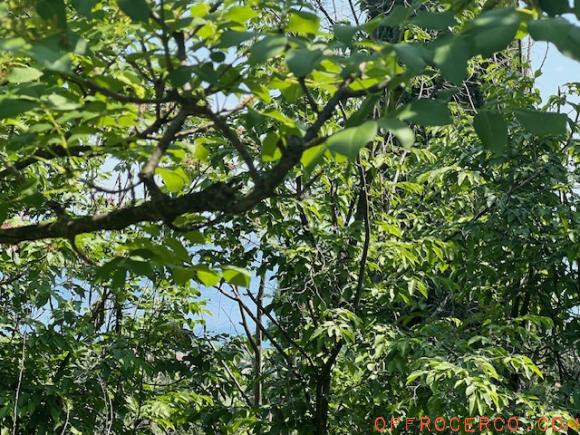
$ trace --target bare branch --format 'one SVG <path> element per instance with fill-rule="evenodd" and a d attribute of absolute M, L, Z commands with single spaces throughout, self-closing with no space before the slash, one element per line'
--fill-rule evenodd
<path fill-rule="evenodd" d="M 63 74 L 66 78 L 76 84 L 107 96 L 119 102 L 125 103 L 146 104 L 159 104 L 178 101 L 177 95 L 157 98 L 152 99 L 133 96 L 122 94 L 96 84 L 96 83 L 86 80 L 72 74 Z"/>
<path fill-rule="evenodd" d="M 261 183 L 246 195 L 242 196 L 237 195 L 239 192 L 228 185 L 220 182 L 211 185 L 205 190 L 188 194 L 175 198 L 162 197 L 152 199 L 139 205 L 115 210 L 105 214 L 76 217 L 12 228 L 0 229 L 0 244 L 14 244 L 24 241 L 40 240 L 50 238 L 70 238 L 78 234 L 106 230 L 120 230 L 132 225 L 144 222 L 171 221 L 185 213 L 222 212 L 228 214 L 240 214 L 252 208 L 261 201 L 271 196 L 278 185 L 282 183 L 286 175 L 299 161 L 303 149 L 300 142 L 292 142 L 279 162 L 262 177 Z"/>
<path fill-rule="evenodd" d="M 245 146 L 240 140 L 236 133 L 231 129 L 224 118 L 212 112 L 208 108 L 205 112 L 209 118 L 213 120 L 215 126 L 221 130 L 226 138 L 230 141 L 245 163 L 249 170 L 251 176 L 255 182 L 258 182 L 260 177 L 253 163 L 253 159 L 248 152 Z"/>
<path fill-rule="evenodd" d="M 313 111 L 317 114 L 319 113 L 319 109 L 317 104 L 312 95 L 310 91 L 306 85 L 304 77 L 299 77 L 299 82 L 304 93 Z"/>
<path fill-rule="evenodd" d="M 139 205 L 118 209 L 104 214 L 75 217 L 5 229 L 0 229 L 0 244 L 16 244 L 20 242 L 54 238 L 70 238 L 82 233 L 87 233 L 105 230 L 120 230 L 139 223 L 160 221 L 169 222 L 186 213 L 219 212 L 229 215 L 240 214 L 250 209 L 263 200 L 272 196 L 276 188 L 282 183 L 286 176 L 299 162 L 303 152 L 311 142 L 316 142 L 318 133 L 326 121 L 332 117 L 339 102 L 345 99 L 385 89 L 386 84 L 380 84 L 374 87 L 359 91 L 354 91 L 347 89 L 355 78 L 349 76 L 343 83 L 319 114 L 316 120 L 306 132 L 304 138 L 288 136 L 288 145 L 284 148 L 282 157 L 275 166 L 259 175 L 255 169 L 254 179 L 259 181 L 249 193 L 240 196 L 240 190 L 220 182 L 211 185 L 204 190 L 187 194 L 174 198 L 163 196 L 156 197 Z M 173 120 L 173 126 L 167 130 L 164 136 L 169 141 L 179 131 L 186 113 L 217 116 L 203 107 L 191 104 L 180 112 L 180 116 Z M 240 145 L 239 140 L 226 124 L 224 131 L 234 143 Z M 144 170 L 144 174 L 150 174 L 157 161 L 154 155 Z M 246 153 L 246 159 L 251 163 L 251 158 Z M 218 116 L 218 126 L 223 120 Z"/>
<path fill-rule="evenodd" d="M 140 178 L 145 182 L 152 180 L 156 169 L 159 164 L 162 157 L 167 150 L 186 120 L 188 112 L 182 108 L 171 122 L 162 137 L 159 141 L 157 146 L 151 155 L 147 163 L 143 168 L 140 174 Z"/>
<path fill-rule="evenodd" d="M 80 156 L 89 157 L 99 156 L 105 154 L 108 149 L 118 149 L 124 145 L 136 140 L 145 138 L 152 133 L 160 129 L 166 123 L 166 117 L 161 117 L 143 131 L 139 132 L 135 135 L 109 146 L 99 146 L 79 145 L 66 148 L 61 145 L 54 145 L 45 149 L 39 149 L 31 155 L 15 162 L 9 165 L 4 169 L 0 171 L 0 180 L 12 175 L 18 176 L 18 172 L 29 166 L 41 161 L 67 157 L 76 157 Z"/>

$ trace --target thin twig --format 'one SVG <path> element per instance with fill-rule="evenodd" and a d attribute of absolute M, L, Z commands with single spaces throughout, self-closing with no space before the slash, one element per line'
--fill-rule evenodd
<path fill-rule="evenodd" d="M 20 363 L 20 367 L 17 387 L 16 389 L 14 405 L 13 412 L 14 416 L 13 420 L 12 435 L 16 435 L 18 426 L 18 408 L 20 393 L 25 366 L 26 336 L 27 338 L 26 332 L 23 332 L 22 339 L 22 347 Z"/>
<path fill-rule="evenodd" d="M 236 378 L 227 365 L 221 358 L 220 362 L 228 375 L 232 380 L 235 384 L 236 388 L 242 396 L 244 400 L 247 404 L 248 406 L 252 406 L 252 403 L 250 399 L 245 392 L 239 383 Z M 215 352 L 217 352 L 217 350 L 214 346 L 212 342 L 208 339 L 207 341 L 214 351 Z"/>

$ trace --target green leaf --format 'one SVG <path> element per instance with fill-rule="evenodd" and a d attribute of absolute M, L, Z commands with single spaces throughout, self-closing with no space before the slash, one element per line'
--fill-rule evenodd
<path fill-rule="evenodd" d="M 190 242 L 196 244 L 202 244 L 206 242 L 204 235 L 198 231 L 189 231 L 182 236 Z"/>
<path fill-rule="evenodd" d="M 27 43 L 23 38 L 17 37 L 12 38 L 0 39 L 0 50 L 5 51 L 12 53 L 16 53 L 20 50 L 26 47 Z"/>
<path fill-rule="evenodd" d="M 381 26 L 394 27 L 401 27 L 407 20 L 413 9 L 405 7 L 402 5 L 396 5 L 387 15 L 386 17 L 378 17 Z M 365 30 L 370 33 L 373 29 L 372 30 L 373 25 L 369 22 L 370 23 L 365 24 Z M 369 29 L 369 25 L 371 26 Z"/>
<path fill-rule="evenodd" d="M 270 118 L 275 120 L 286 127 L 294 130 L 297 126 L 296 121 L 292 118 L 286 115 L 280 111 L 275 109 L 270 109 L 260 113 L 263 115 Z"/>
<path fill-rule="evenodd" d="M 72 101 L 66 97 L 58 94 L 51 94 L 46 97 L 46 99 L 55 110 L 68 111 L 76 109 L 82 106 L 77 102 Z"/>
<path fill-rule="evenodd" d="M 522 17 L 515 9 L 511 8 L 493 10 L 482 13 L 467 25 L 465 35 L 472 55 L 480 54 L 487 57 L 506 48 L 514 39 L 520 25 Z"/>
<path fill-rule="evenodd" d="M 567 116 L 564 114 L 553 113 L 530 110 L 516 110 L 515 114 L 518 120 L 526 130 L 535 135 L 540 136 L 559 136 L 567 134 Z"/>
<path fill-rule="evenodd" d="M 476 402 L 478 399 L 476 394 L 474 394 L 469 396 L 469 415 L 475 415 L 475 412 Z"/>
<path fill-rule="evenodd" d="M 351 46 L 354 36 L 359 28 L 352 26 L 348 24 L 339 23 L 334 25 L 333 29 L 334 29 L 335 38 L 346 45 Z"/>
<path fill-rule="evenodd" d="M 286 60 L 289 70 L 298 77 L 303 77 L 308 75 L 315 68 L 316 68 L 322 56 L 322 51 L 318 50 L 300 49 L 290 49 L 286 57 Z"/>
<path fill-rule="evenodd" d="M 508 140 L 508 129 L 507 124 L 502 115 L 496 112 L 486 111 L 481 111 L 475 116 L 474 123 L 475 131 L 485 147 L 496 154 L 500 154 L 504 152 L 507 146 Z"/>
<path fill-rule="evenodd" d="M 467 75 L 467 64 L 469 57 L 469 51 L 466 43 L 464 39 L 449 35 L 437 39 L 428 47 L 432 50 L 433 56 L 432 55 L 433 64 L 440 69 L 443 76 L 452 83 L 457 85 L 461 84 Z"/>
<path fill-rule="evenodd" d="M 414 74 L 419 74 L 424 70 L 427 64 L 431 62 L 431 54 L 429 50 L 423 46 L 416 44 L 399 43 L 394 45 L 394 49 L 402 63 L 407 66 L 408 70 Z"/>
<path fill-rule="evenodd" d="M 377 132 L 378 126 L 377 122 L 373 121 L 368 121 L 356 127 L 345 129 L 327 139 L 327 147 L 332 151 L 346 156 L 352 159 L 356 158 L 360 149 L 365 146 L 375 138 Z"/>
<path fill-rule="evenodd" d="M 61 46 L 59 37 L 54 36 L 50 37 L 35 43 L 30 50 L 30 56 L 37 62 L 45 68 L 48 69 L 61 72 L 67 72 L 70 70 L 71 60 L 68 51 Z"/>
<path fill-rule="evenodd" d="M 572 27 L 568 21 L 562 18 L 551 18 L 549 19 L 533 20 L 528 23 L 528 31 L 530 35 L 534 40 L 551 42 L 558 46 L 565 43 L 571 28 Z"/>
<path fill-rule="evenodd" d="M 345 124 L 345 127 L 353 127 L 361 124 L 367 120 L 372 118 L 372 113 L 375 108 L 377 103 L 381 98 L 377 95 L 369 95 L 360 105 L 357 111 L 352 114 Z"/>
<path fill-rule="evenodd" d="M 189 268 L 183 268 L 179 267 L 173 268 L 173 277 L 177 284 L 183 285 L 188 283 L 191 279 L 195 279 L 204 285 L 210 287 L 214 286 L 219 283 L 221 278 L 220 274 L 212 270 L 207 265 L 196 265 Z"/>
<path fill-rule="evenodd" d="M 250 63 L 254 64 L 263 63 L 271 58 L 283 53 L 287 43 L 286 37 L 282 36 L 266 36 L 255 44 L 252 47 L 250 51 Z"/>
<path fill-rule="evenodd" d="M 225 53 L 221 51 L 212 51 L 210 54 L 210 56 L 211 60 L 217 63 L 221 63 L 225 61 L 226 57 Z"/>
<path fill-rule="evenodd" d="M 279 160 L 282 155 L 281 151 L 278 146 L 278 144 L 280 139 L 277 133 L 271 132 L 265 136 L 262 142 L 262 160 L 267 162 Z"/>
<path fill-rule="evenodd" d="M 66 14 L 65 5 L 63 0 L 37 0 L 36 4 L 38 15 L 44 20 L 49 22 L 58 27 L 62 29 L 66 29 Z"/>
<path fill-rule="evenodd" d="M 551 16 L 560 15 L 570 12 L 569 0 L 539 0 L 539 2 L 541 9 Z"/>
<path fill-rule="evenodd" d="M 78 14 L 89 19 L 92 15 L 92 10 L 98 2 L 98 0 L 71 0 L 71 4 Z"/>
<path fill-rule="evenodd" d="M 410 385 L 411 384 L 417 379 L 425 375 L 426 373 L 426 371 L 421 370 L 419 371 L 415 371 L 410 374 L 407 378 L 406 383 L 406 385 Z"/>
<path fill-rule="evenodd" d="M 315 34 L 318 32 L 320 25 L 320 18 L 316 15 L 308 12 L 300 11 L 293 11 L 290 16 L 289 22 L 286 28 L 287 33 L 288 32 L 304 34 Z"/>
<path fill-rule="evenodd" d="M 258 13 L 248 6 L 234 6 L 225 12 L 223 16 L 224 19 L 242 24 L 253 18 L 257 17 Z"/>
<path fill-rule="evenodd" d="M 126 15 L 130 17 L 132 21 L 137 22 L 147 22 L 150 12 L 150 10 L 146 0 L 116 0 L 118 6 Z"/>
<path fill-rule="evenodd" d="M 314 168 L 323 160 L 324 155 L 328 149 L 327 144 L 323 144 L 308 149 L 303 152 L 301 159 L 301 164 L 305 167 L 305 171 L 307 174 L 311 173 Z"/>
<path fill-rule="evenodd" d="M 196 275 L 196 271 L 192 268 L 176 267 L 172 269 L 172 273 L 174 281 L 179 285 L 183 285 L 187 284 L 190 280 L 194 279 Z"/>
<path fill-rule="evenodd" d="M 284 87 L 280 89 L 282 95 L 286 101 L 292 104 L 296 103 L 300 97 L 304 94 L 302 88 L 299 83 L 288 83 L 288 86 Z"/>
<path fill-rule="evenodd" d="M 414 17 L 409 21 L 412 24 L 428 30 L 443 30 L 456 24 L 456 22 L 454 14 L 450 12 L 441 12 L 425 11 L 421 11 Z"/>
<path fill-rule="evenodd" d="M 116 289 L 121 289 L 125 287 L 127 276 L 127 270 L 124 268 L 119 268 L 114 271 L 111 281 L 111 286 Z"/>
<path fill-rule="evenodd" d="M 571 25 L 568 21 L 562 18 L 548 18 L 550 19 L 535 20 L 528 23 L 528 31 L 530 35 L 534 40 L 552 42 L 563 54 L 576 60 L 580 61 L 580 27 Z"/>
<path fill-rule="evenodd" d="M 226 266 L 222 268 L 224 278 L 227 282 L 233 285 L 249 288 L 251 279 L 251 274 L 247 270 L 234 266 Z"/>
<path fill-rule="evenodd" d="M 389 131 L 397 138 L 403 147 L 410 147 L 414 144 L 415 140 L 415 136 L 411 128 L 405 123 L 397 119 L 393 118 L 381 118 L 378 122 L 379 127 Z"/>
<path fill-rule="evenodd" d="M 165 238 L 165 247 L 170 248 L 177 258 L 183 262 L 188 263 L 191 259 L 191 255 L 184 246 L 181 241 L 170 237 Z"/>
<path fill-rule="evenodd" d="M 192 17 L 204 17 L 210 13 L 211 7 L 208 3 L 194 3 L 190 10 L 190 13 Z"/>
<path fill-rule="evenodd" d="M 184 172 L 182 168 L 178 168 L 174 170 L 165 168 L 157 168 L 156 173 L 160 175 L 164 181 L 165 185 L 170 192 L 175 193 L 181 191 L 185 186 L 190 184 L 190 180 L 186 173 Z"/>
<path fill-rule="evenodd" d="M 20 67 L 14 67 L 11 71 L 7 78 L 8 82 L 13 83 L 23 83 L 32 81 L 36 80 L 44 74 L 35 68 L 27 67 L 22 68 Z"/>
<path fill-rule="evenodd" d="M 168 77 L 171 83 L 175 87 L 180 87 L 187 83 L 191 80 L 194 75 L 194 68 L 186 66 L 181 66 L 168 73 Z"/>
<path fill-rule="evenodd" d="M 196 160 L 205 162 L 207 161 L 209 156 L 209 152 L 207 148 L 201 142 L 197 141 L 196 142 L 193 147 L 192 151 L 192 155 L 196 158 Z"/>
<path fill-rule="evenodd" d="M 452 121 L 447 105 L 438 101 L 422 99 L 420 100 L 415 100 L 403 108 L 397 115 L 398 119 L 425 126 L 440 126 L 450 124 Z"/>
<path fill-rule="evenodd" d="M 9 98 L 0 99 L 0 119 L 11 118 L 15 117 L 36 107 L 37 107 L 37 104 L 31 101 Z"/>
<path fill-rule="evenodd" d="M 245 41 L 249 40 L 258 35 L 258 33 L 256 32 L 236 31 L 228 30 L 223 32 L 220 38 L 219 48 L 226 48 L 238 46 Z"/>
<path fill-rule="evenodd" d="M 574 12 L 578 20 L 580 20 L 580 0 L 575 0 L 574 7 Z"/>
<path fill-rule="evenodd" d="M 221 278 L 220 274 L 206 267 L 199 266 L 195 266 L 196 274 L 198 280 L 203 284 L 209 287 L 214 286 L 218 284 Z"/>
<path fill-rule="evenodd" d="M 543 379 L 544 378 L 543 374 L 536 364 L 528 357 L 526 356 L 522 356 L 522 361 L 525 366 L 526 367 L 536 374 L 539 378 Z"/>

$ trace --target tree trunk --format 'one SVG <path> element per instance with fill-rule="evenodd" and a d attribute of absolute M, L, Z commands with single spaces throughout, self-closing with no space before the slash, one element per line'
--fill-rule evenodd
<path fill-rule="evenodd" d="M 316 387 L 316 399 L 314 421 L 314 429 L 316 435 L 328 434 L 328 422 L 329 404 L 331 391 L 332 375 L 332 370 L 344 343 L 340 341 L 333 346 L 328 359 L 321 370 Z"/>
<path fill-rule="evenodd" d="M 314 421 L 316 435 L 322 435 L 327 433 L 329 400 L 331 385 L 331 378 L 330 373 L 325 367 L 322 372 L 318 381 L 316 391 L 316 405 Z"/>
<path fill-rule="evenodd" d="M 263 306 L 263 302 L 265 282 L 265 276 L 262 276 L 261 279 L 256 297 L 256 316 L 255 339 L 255 348 L 254 371 L 255 382 L 254 387 L 254 404 L 258 409 L 262 404 L 262 349 L 263 335 L 261 327 L 262 323 L 262 316 L 261 307 Z"/>

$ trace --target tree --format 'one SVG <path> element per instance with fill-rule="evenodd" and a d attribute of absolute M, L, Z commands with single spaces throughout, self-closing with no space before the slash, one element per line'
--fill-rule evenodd
<path fill-rule="evenodd" d="M 505 2 L 442 1 L 378 10 L 367 0 L 367 21 L 322 24 L 318 12 L 332 20 L 321 3 L 295 2 L 85 1 L 10 1 L 1 7 L 4 93 L 0 100 L 3 168 L 0 172 L 0 240 L 7 248 L 2 254 L 3 379 L 1 419 L 13 431 L 232 433 L 254 432 L 349 433 L 368 430 L 377 415 L 452 413 L 559 413 L 572 417 L 578 410 L 578 332 L 578 191 L 577 106 L 570 117 L 563 112 L 577 84 L 542 108 L 517 43 L 527 34 L 579 59 L 578 28 L 559 16 L 580 7 L 550 2 L 518 9 Z M 201 287 L 213 288 L 239 304 L 245 336 L 212 336 L 202 329 Z M 271 300 L 265 290 L 276 286 Z"/>

